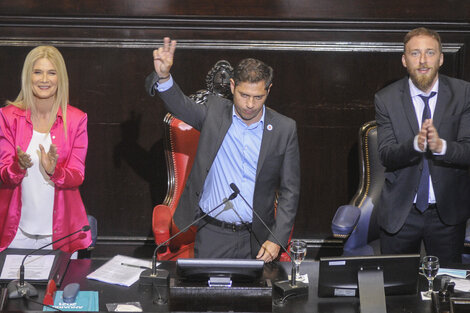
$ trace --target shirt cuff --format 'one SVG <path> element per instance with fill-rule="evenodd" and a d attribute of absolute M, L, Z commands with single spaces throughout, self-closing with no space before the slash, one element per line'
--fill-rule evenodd
<path fill-rule="evenodd" d="M 425 152 L 427 147 L 427 143 L 425 140 L 424 147 L 424 151 L 419 149 L 418 144 L 418 136 L 417 134 L 414 138 L 413 144 L 414 148 L 417 152 Z M 432 154 L 437 155 L 444 155 L 446 154 L 447 146 L 446 140 L 442 139 L 442 151 L 439 153 L 435 152 Z"/>
<path fill-rule="evenodd" d="M 157 82 L 155 87 L 158 92 L 162 92 L 166 91 L 172 87 L 174 83 L 173 82 L 172 76 L 170 74 L 170 77 L 166 82 L 162 83 L 161 84 Z"/>
<path fill-rule="evenodd" d="M 446 153 L 447 147 L 446 140 L 442 139 L 441 138 L 442 142 L 442 149 L 440 153 L 432 153 L 435 155 L 445 155 Z"/>
<path fill-rule="evenodd" d="M 417 135 L 414 137 L 413 146 L 415 150 L 415 151 L 420 152 L 422 153 L 426 151 L 427 146 L 427 142 L 425 140 L 424 145 L 424 150 L 420 150 L 418 146 L 418 135 Z"/>

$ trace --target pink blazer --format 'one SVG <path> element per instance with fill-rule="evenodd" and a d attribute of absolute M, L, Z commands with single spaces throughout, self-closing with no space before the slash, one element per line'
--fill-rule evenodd
<path fill-rule="evenodd" d="M 85 164 L 88 143 L 87 128 L 87 114 L 68 104 L 67 111 L 67 137 L 64 133 L 63 128 L 62 110 L 58 112 L 56 120 L 51 129 L 51 141 L 57 146 L 59 157 L 55 171 L 51 178 L 55 186 L 55 193 L 53 213 L 53 241 L 69 234 L 88 224 L 86 213 L 79 191 L 79 187 L 84 180 Z M 16 150 L 17 145 L 25 152 L 32 137 L 33 129 L 30 110 L 22 110 L 12 105 L 9 105 L 0 109 L 0 247 L 0 251 L 6 249 L 14 238 L 18 229 L 21 212 L 21 182 L 27 171 L 20 168 L 17 161 Z M 88 247 L 91 242 L 91 233 L 88 231 L 84 233 L 79 233 L 53 245 L 54 249 L 60 249 L 69 253 Z"/>

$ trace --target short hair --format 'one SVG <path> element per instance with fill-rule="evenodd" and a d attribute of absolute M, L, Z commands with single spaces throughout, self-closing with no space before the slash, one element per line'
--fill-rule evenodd
<path fill-rule="evenodd" d="M 57 93 L 56 93 L 50 121 L 49 130 L 52 126 L 56 118 L 59 107 L 62 109 L 62 113 L 64 124 L 64 131 L 66 128 L 66 110 L 69 99 L 69 83 L 67 71 L 64 59 L 58 49 L 52 46 L 38 46 L 29 52 L 25 59 L 22 71 L 21 80 L 21 89 L 15 101 L 7 101 L 7 104 L 12 104 L 24 110 L 30 109 L 32 113 L 35 111 L 33 90 L 32 85 L 32 75 L 35 62 L 40 59 L 45 58 L 51 62 L 55 68 L 58 79 Z"/>
<path fill-rule="evenodd" d="M 406 52 L 406 45 L 413 37 L 420 36 L 428 36 L 433 38 L 438 42 L 439 48 L 439 50 L 442 54 L 442 45 L 440 36 L 436 31 L 423 27 L 419 27 L 421 28 L 416 28 L 410 31 L 405 35 L 404 40 L 404 52 Z"/>
<path fill-rule="evenodd" d="M 261 81 L 265 81 L 265 89 L 267 90 L 272 83 L 273 75 L 273 69 L 269 66 L 263 62 L 259 60 L 251 58 L 247 58 L 242 60 L 235 69 L 233 78 L 236 86 L 242 82 L 257 83 Z"/>

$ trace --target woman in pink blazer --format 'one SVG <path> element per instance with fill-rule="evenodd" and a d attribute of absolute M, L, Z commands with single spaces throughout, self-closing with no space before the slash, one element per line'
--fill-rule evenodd
<path fill-rule="evenodd" d="M 87 114 L 68 104 L 69 86 L 66 67 L 62 55 L 54 46 L 39 46 L 30 51 L 25 60 L 21 78 L 21 90 L 15 101 L 7 101 L 6 106 L 0 109 L 0 252 L 6 248 L 25 248 L 34 249 L 56 240 L 80 229 L 88 223 L 85 209 L 78 189 L 84 180 L 85 164 L 88 143 L 87 130 Z M 89 231 L 79 233 L 53 245 L 53 249 L 60 249 L 69 253 L 88 247 L 91 242 L 91 235 Z"/>

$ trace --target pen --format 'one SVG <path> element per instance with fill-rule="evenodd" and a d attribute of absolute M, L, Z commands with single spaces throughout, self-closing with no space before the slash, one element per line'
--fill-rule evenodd
<path fill-rule="evenodd" d="M 150 267 L 142 266 L 131 264 L 125 263 L 121 263 L 121 265 L 131 267 L 143 269 L 151 269 Z"/>

